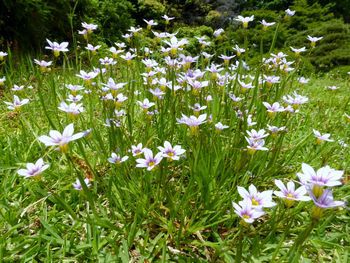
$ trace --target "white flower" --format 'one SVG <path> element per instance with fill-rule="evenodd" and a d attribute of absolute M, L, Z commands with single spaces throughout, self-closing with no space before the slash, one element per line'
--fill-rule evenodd
<path fill-rule="evenodd" d="M 171 20 L 176 19 L 173 17 L 168 17 L 166 14 L 161 17 L 168 22 Z"/>
<path fill-rule="evenodd" d="M 294 15 L 296 11 L 288 9 L 286 10 L 285 11 L 286 15 L 289 16 L 294 16 Z"/>
<path fill-rule="evenodd" d="M 316 42 L 324 38 L 322 37 L 313 37 L 308 35 L 307 38 L 310 42 Z"/>
<path fill-rule="evenodd" d="M 9 54 L 6 52 L 0 51 L 0 61 L 3 61 L 4 60 L 4 56 L 5 57 Z"/>
<path fill-rule="evenodd" d="M 261 21 L 260 22 L 263 26 L 264 30 L 268 29 L 266 28 L 272 26 L 276 23 L 274 22 L 270 22 L 270 23 L 265 21 L 264 19 Z"/>
<path fill-rule="evenodd" d="M 253 15 L 249 17 L 244 17 L 239 15 L 236 19 L 235 17 L 235 20 L 243 23 L 243 27 L 246 28 L 248 27 L 248 22 L 250 22 L 254 20 L 254 15 Z"/>
<path fill-rule="evenodd" d="M 296 54 L 300 54 L 302 52 L 306 52 L 307 51 L 305 47 L 299 48 L 299 49 L 292 47 L 290 47 L 292 51 L 296 53 Z"/>

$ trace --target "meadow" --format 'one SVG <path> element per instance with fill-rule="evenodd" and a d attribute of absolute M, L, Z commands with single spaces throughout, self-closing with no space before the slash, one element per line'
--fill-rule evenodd
<path fill-rule="evenodd" d="M 73 43 L 48 41 L 44 44 L 46 52 L 37 56 L 14 59 L 10 50 L 0 52 L 0 220 L 0 262 L 348 262 L 350 247 L 349 211 L 347 204 L 349 193 L 350 76 L 309 74 L 304 67 L 303 56 L 312 52 L 323 36 L 304 36 L 310 40 L 308 46 L 292 47 L 285 53 L 273 48 L 279 25 L 262 21 L 262 30 L 275 30 L 268 56 L 262 54 L 257 63 L 250 65 L 247 61 L 253 46 L 246 36 L 244 46 L 234 45 L 222 54 L 208 51 L 209 47 L 221 41 L 225 30 L 217 30 L 211 38 L 199 36 L 193 39 L 177 38 L 176 32 L 158 32 L 154 21 L 145 21 L 145 28 L 130 28 L 124 35 L 124 41 L 109 47 L 103 43 L 96 43 L 94 36 L 95 25 L 83 22 L 79 29 L 80 38 Z M 247 32 L 253 17 L 238 17 L 237 21 Z M 191 54 L 185 49 L 190 41 L 197 41 L 197 54 Z M 286 16 L 294 15 L 288 10 Z M 171 18 L 164 16 L 170 24 Z"/>

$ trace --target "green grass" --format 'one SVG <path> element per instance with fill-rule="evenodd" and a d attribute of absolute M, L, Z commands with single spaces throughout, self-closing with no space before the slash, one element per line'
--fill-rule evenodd
<path fill-rule="evenodd" d="M 179 90 L 175 95 L 167 88 L 163 100 L 156 100 L 143 83 L 141 74 L 146 70 L 138 57 L 129 65 L 119 57 L 118 63 L 96 78 L 96 86 L 87 85 L 75 75 L 82 68 L 88 71 L 99 66 L 97 57 L 90 57 L 83 50 L 77 58 L 61 57 L 52 68 L 51 72 L 42 74 L 29 58 L 16 63 L 9 57 L 1 67 L 0 76 L 6 76 L 6 83 L 1 92 L 1 101 L 12 102 L 14 94 L 31 100 L 17 112 L 9 111 L 4 103 L 0 103 L 0 261 L 7 262 L 200 262 L 204 261 L 219 262 L 348 262 L 350 247 L 349 212 L 347 208 L 327 209 L 319 222 L 311 219 L 312 202 L 301 203 L 289 209 L 275 196 L 276 207 L 265 209 L 267 214 L 249 226 L 243 225 L 230 204 L 241 200 L 236 186 L 248 187 L 252 183 L 261 191 L 270 189 L 277 190 L 273 180 L 297 180 L 296 173 L 301 171 L 301 164 L 306 162 L 317 169 L 327 164 L 336 169 L 345 171 L 343 185 L 334 189 L 335 200 L 349 200 L 349 175 L 350 165 L 349 148 L 340 146 L 338 139 L 348 143 L 350 128 L 343 113 L 350 114 L 349 79 L 313 76 L 307 85 L 297 84 L 297 71 L 287 74 L 280 73 L 281 83 L 269 88 L 264 85 L 257 89 L 258 77 L 273 72 L 254 67 L 247 71 L 239 66 L 236 72 L 253 75 L 255 88 L 242 95 L 236 79 L 230 80 L 224 89 L 215 84 L 207 72 L 203 78 L 211 82 L 196 96 L 190 91 Z M 140 142 L 155 152 L 166 140 L 187 150 L 185 156 L 178 161 L 163 160 L 157 168 L 151 171 L 135 167 L 137 158 L 131 156 L 129 149 Z M 129 98 L 121 107 L 128 114 L 121 118 L 121 127 L 105 127 L 105 120 L 114 116 L 115 103 L 100 101 L 102 83 L 106 83 L 110 76 L 116 81 L 129 83 L 120 91 Z M 46 146 L 37 139 L 42 135 L 48 135 L 50 130 L 62 131 L 70 123 L 74 123 L 75 132 L 93 129 L 90 135 L 70 143 L 66 155 Z M 58 109 L 59 103 L 67 98 L 69 92 L 65 84 L 84 84 L 86 89 L 91 89 L 91 94 L 82 93 L 85 111 L 74 120 Z M 287 132 L 265 138 L 269 151 L 258 151 L 253 155 L 247 154 L 246 130 L 265 129 L 267 124 L 287 127 Z M 296 91 L 310 99 L 294 114 L 278 113 L 273 119 L 269 118 L 262 102 L 283 102 L 281 97 Z M 200 126 L 197 134 L 191 134 L 187 127 L 177 123 L 176 118 L 193 114 L 189 106 L 197 102 L 209 107 L 204 111 L 214 119 Z M 51 167 L 35 178 L 25 179 L 16 173 L 29 162 L 33 162 L 42 157 Z M 135 102 L 147 98 L 155 102 L 158 113 L 154 117 L 147 116 Z M 312 129 L 330 133 L 335 141 L 316 145 Z M 234 110 L 249 110 L 257 124 L 247 128 L 245 113 L 243 121 L 237 117 Z M 107 161 L 113 151 L 130 157 L 126 162 L 116 165 Z M 81 192 L 71 187 L 77 178 L 82 182 L 84 178 L 92 178 L 91 187 L 84 185 Z M 229 99 L 228 91 L 245 98 L 243 102 L 235 104 Z M 167 68 L 164 76 L 169 81 L 176 81 L 174 69 Z M 218 133 L 213 126 L 220 121 L 230 127 Z M 11 90 L 14 84 L 25 85 L 25 90 L 15 92 Z M 324 89 L 329 85 L 338 85 L 340 90 L 333 91 Z M 161 56 L 155 47 L 154 58 L 161 62 Z M 205 99 L 210 94 L 214 100 L 206 104 Z M 202 61 L 192 67 L 205 68 Z M 107 51 L 101 51 L 100 57 L 104 57 Z M 304 240 L 301 233 L 308 233 Z M 226 68 L 224 72 L 233 73 Z"/>

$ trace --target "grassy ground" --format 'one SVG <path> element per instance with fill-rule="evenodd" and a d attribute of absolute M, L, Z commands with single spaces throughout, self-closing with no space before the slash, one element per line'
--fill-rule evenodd
<path fill-rule="evenodd" d="M 240 201 L 237 186 L 248 187 L 252 182 L 260 190 L 277 190 L 273 179 L 295 180 L 303 162 L 319 168 L 327 164 L 333 168 L 345 171 L 343 185 L 334 189 L 335 200 L 349 200 L 349 176 L 350 164 L 349 149 L 338 141 L 350 144 L 349 137 L 350 127 L 343 113 L 350 113 L 349 80 L 315 76 L 305 85 L 298 84 L 294 73 L 281 76 L 282 82 L 269 91 L 265 87 L 244 93 L 239 92 L 237 81 L 233 80 L 222 89 L 206 74 L 204 78 L 211 82 L 199 95 L 181 90 L 175 95 L 167 88 L 163 100 L 155 99 L 149 92 L 140 75 L 146 69 L 137 61 L 128 64 L 119 58 L 116 66 L 107 69 L 107 73 L 96 78 L 97 86 L 88 85 L 76 76 L 79 67 L 73 66 L 66 57 L 64 65 L 57 63 L 50 72 L 44 74 L 29 60 L 17 65 L 10 62 L 1 69 L 7 80 L 1 94 L 1 101 L 11 102 L 14 94 L 31 101 L 18 111 L 9 111 L 4 103 L 0 103 L 0 231 L 0 262 L 128 262 L 132 261 L 195 262 L 200 261 L 223 262 L 243 261 L 258 262 L 284 262 L 301 260 L 305 262 L 348 262 L 350 247 L 349 212 L 347 208 L 328 209 L 316 224 L 311 218 L 312 202 L 302 203 L 288 209 L 274 196 L 277 206 L 265 210 L 267 214 L 249 226 L 242 224 L 230 203 Z M 142 143 L 156 153 L 166 140 L 179 145 L 186 150 L 185 156 L 176 161 L 164 160 L 152 171 L 135 167 L 137 158 L 130 154 L 131 145 Z M 70 142 L 68 152 L 62 153 L 44 145 L 37 138 L 42 135 L 48 135 L 50 130 L 62 131 L 69 123 L 74 123 L 75 133 L 92 129 L 91 133 L 83 138 Z M 299 107 L 300 113 L 289 115 L 280 112 L 273 118 L 269 118 L 261 101 L 282 102 L 282 96 L 296 91 L 309 98 L 309 102 Z M 58 110 L 59 103 L 67 98 L 69 92 L 65 84 L 85 84 L 93 93 L 83 95 L 84 112 L 72 119 L 64 112 Z M 267 124 L 286 127 L 287 131 L 275 137 L 270 135 L 265 141 L 269 151 L 258 151 L 252 155 L 247 154 L 246 130 L 266 128 Z M 214 119 L 201 125 L 195 134 L 175 120 L 183 114 L 194 114 L 188 106 L 196 102 L 209 107 L 204 111 Z M 106 83 L 109 76 L 128 84 L 121 90 L 128 99 L 122 106 L 100 100 L 102 83 Z M 27 179 L 18 175 L 17 171 L 40 158 L 51 166 L 39 176 Z M 154 102 L 158 113 L 154 116 L 148 115 L 135 103 L 147 97 Z M 115 108 L 125 110 L 127 114 L 120 118 L 120 127 L 106 127 L 105 119 L 114 117 Z M 246 115 L 241 121 L 234 111 L 248 109 L 257 125 L 247 128 Z M 330 134 L 335 141 L 316 144 L 313 129 Z M 107 161 L 113 151 L 130 157 L 124 163 L 112 164 Z M 244 103 L 236 105 L 229 99 L 228 90 L 244 97 Z M 90 178 L 91 187 L 84 184 L 80 192 L 71 185 L 78 179 L 81 183 L 84 178 Z M 98 65 L 96 58 L 86 58 L 85 70 Z M 213 125 L 219 121 L 229 126 L 225 131 L 217 132 Z M 168 69 L 164 76 L 175 83 L 175 70 Z M 11 91 L 14 84 L 26 86 L 22 91 Z M 303 233 L 308 233 L 299 248 L 296 244 Z M 210 94 L 214 100 L 206 104 L 205 97 Z M 263 75 L 256 69 L 251 69 L 250 74 Z M 332 85 L 339 86 L 338 90 L 325 89 Z"/>

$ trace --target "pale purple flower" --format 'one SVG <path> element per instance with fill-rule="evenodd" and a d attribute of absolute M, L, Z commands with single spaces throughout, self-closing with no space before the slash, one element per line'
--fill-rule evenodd
<path fill-rule="evenodd" d="M 101 45 L 94 46 L 90 44 L 89 44 L 84 48 L 94 53 L 100 48 L 101 48 Z"/>
<path fill-rule="evenodd" d="M 164 143 L 164 147 L 160 146 L 157 148 L 163 153 L 163 157 L 170 158 L 168 159 L 175 160 L 179 160 L 180 156 L 184 154 L 187 151 L 183 149 L 182 149 L 180 145 L 175 145 L 173 148 L 169 141 L 165 141 Z"/>
<path fill-rule="evenodd" d="M 238 186 L 238 191 L 240 195 L 243 199 L 247 199 L 251 200 L 252 206 L 263 207 L 272 207 L 276 205 L 277 204 L 272 201 L 272 195 L 273 191 L 271 190 L 264 191 L 262 192 L 258 192 L 256 187 L 252 184 L 251 184 L 248 189 L 249 191 L 242 187 Z"/>
<path fill-rule="evenodd" d="M 26 169 L 21 169 L 17 171 L 18 174 L 27 178 L 36 176 L 40 174 L 48 168 L 49 166 L 48 164 L 44 164 L 44 162 L 42 158 L 41 158 L 37 160 L 35 164 L 33 163 L 27 163 L 26 165 Z"/>
<path fill-rule="evenodd" d="M 316 185 L 321 187 L 326 186 L 331 187 L 335 186 L 342 185 L 341 179 L 344 173 L 344 171 L 338 170 L 333 169 L 328 166 L 323 167 L 317 170 L 317 172 L 309 165 L 303 162 L 302 167 L 302 173 L 297 173 L 297 177 L 298 176 L 301 183 L 305 185 L 309 184 Z"/>
<path fill-rule="evenodd" d="M 224 34 L 224 29 L 220 28 L 216 30 L 213 32 L 213 34 L 215 37 L 219 37 L 223 32 Z"/>
<path fill-rule="evenodd" d="M 274 83 L 279 83 L 280 81 L 280 77 L 276 76 L 268 76 L 264 75 L 264 81 L 269 85 L 276 84 Z"/>
<path fill-rule="evenodd" d="M 121 55 L 120 57 L 127 61 L 131 61 L 132 59 L 136 57 L 136 55 L 134 54 L 130 54 L 132 53 L 128 52 L 124 55 Z"/>
<path fill-rule="evenodd" d="M 77 91 L 84 90 L 84 87 L 80 85 L 67 84 L 66 87 L 68 89 L 72 91 L 72 93 L 76 93 Z"/>
<path fill-rule="evenodd" d="M 139 144 L 135 146 L 136 145 L 132 145 L 131 148 L 132 155 L 134 156 L 134 157 L 139 155 L 142 154 L 144 149 L 142 143 L 139 143 Z"/>
<path fill-rule="evenodd" d="M 299 77 L 298 80 L 299 83 L 302 84 L 307 84 L 308 83 L 310 79 L 308 79 L 304 77 Z"/>
<path fill-rule="evenodd" d="M 58 57 L 60 53 L 61 52 L 65 52 L 69 51 L 67 47 L 68 47 L 69 43 L 67 42 L 63 42 L 59 44 L 60 43 L 54 42 L 49 41 L 51 40 L 46 39 L 49 45 L 50 46 L 46 46 L 45 49 L 48 49 L 53 51 L 55 56 Z"/>
<path fill-rule="evenodd" d="M 94 71 L 89 72 L 83 71 L 85 70 L 80 70 L 80 74 L 76 74 L 77 77 L 81 78 L 86 81 L 90 81 L 96 77 L 99 73 Z"/>
<path fill-rule="evenodd" d="M 99 25 L 94 24 L 90 24 L 85 22 L 82 22 L 81 24 L 83 28 L 87 30 L 87 33 L 92 33 L 92 31 L 96 30 L 98 26 Z"/>
<path fill-rule="evenodd" d="M 228 128 L 230 127 L 226 125 L 224 125 L 220 122 L 216 123 L 215 126 L 216 130 L 221 131 Z"/>
<path fill-rule="evenodd" d="M 222 54 L 218 57 L 221 58 L 223 60 L 224 60 L 225 63 L 228 63 L 231 59 L 235 57 L 235 55 L 231 56 L 227 56 L 227 55 Z"/>
<path fill-rule="evenodd" d="M 11 90 L 14 91 L 20 91 L 24 89 L 24 85 L 20 85 L 20 86 L 15 84 Z"/>
<path fill-rule="evenodd" d="M 264 19 L 261 21 L 260 22 L 266 30 L 267 27 L 273 26 L 275 23 L 276 22 L 266 22 Z"/>
<path fill-rule="evenodd" d="M 293 93 L 294 97 L 290 95 L 283 96 L 283 100 L 288 104 L 295 106 L 298 106 L 304 104 L 308 102 L 308 98 L 304 96 L 300 95 L 295 92 Z"/>
<path fill-rule="evenodd" d="M 47 67 L 51 66 L 52 62 L 53 61 L 48 61 L 42 60 L 40 61 L 36 59 L 34 59 L 35 64 L 36 64 L 43 68 L 47 68 Z"/>
<path fill-rule="evenodd" d="M 127 30 L 133 34 L 135 34 L 141 31 L 142 29 L 143 28 L 138 28 L 140 27 L 136 28 L 132 26 Z"/>
<path fill-rule="evenodd" d="M 163 97 L 164 94 L 165 96 L 165 92 L 163 92 L 160 88 L 156 88 L 154 89 L 149 89 L 149 90 L 152 94 L 153 95 L 159 99 L 162 99 Z"/>
<path fill-rule="evenodd" d="M 284 126 L 280 127 L 267 125 L 267 129 L 273 134 L 275 134 L 279 132 L 287 130 L 286 129 L 286 127 Z"/>
<path fill-rule="evenodd" d="M 18 96 L 14 95 L 14 100 L 11 104 L 11 102 L 4 102 L 4 103 L 9 106 L 7 108 L 10 110 L 19 110 L 20 108 L 21 107 L 26 104 L 29 103 L 29 99 L 26 99 L 20 100 Z"/>
<path fill-rule="evenodd" d="M 104 58 L 100 58 L 99 60 L 100 64 L 105 66 L 108 65 L 115 65 L 117 62 L 112 58 L 106 57 Z"/>
<path fill-rule="evenodd" d="M 204 105 L 205 106 L 201 106 L 199 103 L 195 103 L 193 106 L 189 106 L 189 108 L 190 108 L 195 112 L 199 112 L 206 109 L 208 107 Z"/>
<path fill-rule="evenodd" d="M 266 151 L 269 149 L 265 147 L 264 148 L 265 142 L 263 139 L 259 140 L 257 140 L 250 138 L 245 137 L 245 138 L 248 143 L 248 147 L 247 145 L 248 151 L 248 152 L 253 153 L 258 150 L 265 151 Z"/>
<path fill-rule="evenodd" d="M 278 103 L 280 102 L 275 102 L 272 104 L 267 103 L 269 102 L 263 102 L 263 104 L 266 108 L 268 113 L 284 112 L 282 111 L 286 110 Z"/>
<path fill-rule="evenodd" d="M 161 152 L 157 153 L 154 157 L 152 150 L 151 150 L 147 148 L 143 149 L 144 159 L 140 159 L 142 158 L 136 160 L 137 164 L 136 167 L 143 168 L 147 168 L 148 171 L 150 171 L 156 167 L 161 161 L 163 158 L 163 153 Z"/>
<path fill-rule="evenodd" d="M 260 140 L 268 136 L 269 135 L 267 132 L 266 134 L 264 129 L 259 129 L 261 130 L 257 131 L 254 129 L 250 130 L 252 131 L 246 131 L 248 135 L 249 135 L 251 139 L 256 141 L 259 140 Z"/>
<path fill-rule="evenodd" d="M 61 105 L 57 108 L 69 114 L 76 115 L 80 114 L 80 113 L 84 112 L 84 109 L 82 104 L 78 104 L 74 102 L 69 104 L 67 104 L 67 103 L 63 101 L 59 104 Z"/>
<path fill-rule="evenodd" d="M 345 206 L 345 202 L 341 201 L 334 201 L 333 195 L 331 190 L 329 189 L 325 189 L 320 197 L 316 197 L 311 189 L 308 189 L 309 194 L 313 201 L 316 206 L 324 209 L 337 207 L 341 206 Z"/>
<path fill-rule="evenodd" d="M 336 90 L 340 88 L 334 85 L 331 86 L 327 86 L 326 88 L 330 90 Z"/>
<path fill-rule="evenodd" d="M 69 94 L 67 99 L 65 99 L 69 102 L 73 102 L 76 103 L 82 100 L 83 96 L 81 95 L 75 95 Z"/>
<path fill-rule="evenodd" d="M 117 153 L 112 152 L 110 159 L 109 157 L 108 160 L 109 162 L 115 164 L 119 164 L 126 161 L 126 159 L 127 161 L 129 157 L 127 156 L 120 157 L 122 156 L 115 154 Z"/>
<path fill-rule="evenodd" d="M 323 141 L 333 142 L 335 140 L 330 139 L 330 136 L 332 136 L 328 133 L 322 135 L 320 132 L 314 129 L 313 130 L 314 135 L 317 139 L 318 143 L 321 143 Z"/>
<path fill-rule="evenodd" d="M 116 103 L 119 104 L 120 104 L 127 100 L 129 98 L 125 96 L 121 93 L 120 93 L 114 98 Z"/>
<path fill-rule="evenodd" d="M 186 115 L 182 114 L 182 118 L 181 119 L 177 119 L 177 122 L 180 124 L 185 124 L 191 127 L 196 127 L 206 122 L 206 120 L 207 114 L 203 114 L 197 117 L 192 115 L 193 116 L 187 117 Z"/>
<path fill-rule="evenodd" d="M 274 191 L 274 194 L 279 197 L 282 198 L 295 201 L 308 201 L 312 199 L 308 196 L 304 195 L 307 194 L 307 190 L 305 186 L 303 185 L 296 189 L 295 190 L 295 186 L 294 182 L 290 181 L 287 183 L 287 187 L 283 184 L 281 180 L 275 180 L 275 185 L 281 190 L 279 191 Z"/>
<path fill-rule="evenodd" d="M 138 105 L 144 109 L 145 110 L 146 110 L 154 106 L 156 104 L 152 102 L 151 102 L 146 98 L 141 102 L 142 101 L 137 101 Z"/>
<path fill-rule="evenodd" d="M 81 191 L 83 188 L 83 187 L 79 179 L 76 179 L 75 183 L 74 183 L 71 185 L 75 188 L 74 189 Z M 89 188 L 91 186 L 89 178 L 85 178 L 84 181 L 84 182 L 86 186 L 87 187 Z"/>
<path fill-rule="evenodd" d="M 44 143 L 47 146 L 58 146 L 59 148 L 62 152 L 66 152 L 68 149 L 68 143 L 75 140 L 79 139 L 85 136 L 85 132 L 80 132 L 76 134 L 72 134 L 74 133 L 74 124 L 72 123 L 65 127 L 65 128 L 62 134 L 58 131 L 56 130 L 51 130 L 49 133 L 50 136 L 43 135 L 38 138 L 40 142 Z"/>
<path fill-rule="evenodd" d="M 264 215 L 265 213 L 262 209 L 258 208 L 252 206 L 252 203 L 249 198 L 239 202 L 239 204 L 232 202 L 232 204 L 234 208 L 234 212 L 240 217 L 247 223 L 253 223 L 255 220 L 256 219 Z"/>
<path fill-rule="evenodd" d="M 122 88 L 126 85 L 128 84 L 126 83 L 117 83 L 111 78 L 109 78 L 106 84 L 103 83 L 101 84 L 109 89 L 117 91 L 118 90 Z"/>

